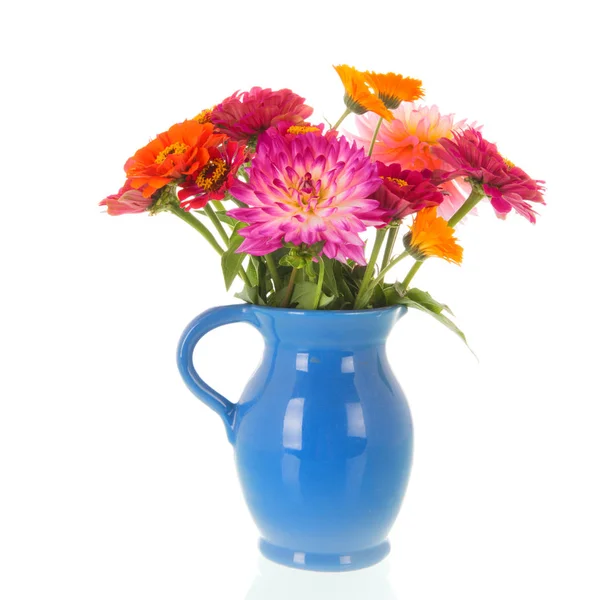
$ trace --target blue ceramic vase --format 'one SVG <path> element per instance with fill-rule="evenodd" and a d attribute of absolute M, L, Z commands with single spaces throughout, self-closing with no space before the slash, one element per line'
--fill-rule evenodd
<path fill-rule="evenodd" d="M 355 311 L 306 311 L 245 305 L 234 305 L 210 309 L 193 320 L 183 333 L 178 350 L 178 363 L 183 379 L 191 391 L 221 416 L 234 449 L 237 468 L 246 501 L 261 534 L 260 549 L 264 556 L 276 562 L 299 568 L 324 571 L 345 571 L 369 566 L 385 558 L 390 548 L 387 536 L 397 515 L 407 484 L 412 460 L 413 430 L 409 406 L 389 366 L 385 349 L 387 336 L 398 319 L 406 312 L 405 307 Z M 264 336 L 265 348 L 262 362 L 247 385 L 238 404 L 229 401 L 205 383 L 193 367 L 192 353 L 200 338 L 214 328 L 234 322 L 248 322 Z"/>

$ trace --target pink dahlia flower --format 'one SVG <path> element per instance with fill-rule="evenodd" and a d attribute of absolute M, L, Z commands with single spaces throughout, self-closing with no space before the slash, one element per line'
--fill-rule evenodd
<path fill-rule="evenodd" d="M 229 141 L 222 146 L 209 148 L 210 158 L 204 167 L 191 179 L 182 184 L 182 188 L 178 193 L 178 197 L 181 202 L 182 207 L 186 210 L 203 208 L 211 200 L 220 200 L 224 198 L 226 193 L 236 180 L 236 175 L 240 166 L 247 160 L 246 147 L 233 141 Z"/>
<path fill-rule="evenodd" d="M 404 169 L 398 164 L 386 165 L 378 160 L 377 165 L 379 175 L 382 180 L 382 185 L 370 196 L 379 202 L 378 214 L 381 214 L 386 224 L 399 220 L 422 209 L 434 206 L 438 206 L 444 201 L 444 196 L 431 180 L 432 172 L 427 169 L 420 171 Z"/>
<path fill-rule="evenodd" d="M 452 137 L 453 132 L 465 126 L 466 120 L 455 122 L 453 114 L 441 115 L 437 106 L 418 106 L 409 102 L 404 102 L 392 112 L 394 119 L 382 123 L 371 157 L 386 164 L 400 163 L 405 169 L 417 170 L 428 169 L 432 170 L 444 168 L 444 162 L 431 151 L 439 145 L 440 140 Z M 448 220 L 464 202 L 470 190 L 469 186 L 461 180 L 445 182 L 441 187 L 445 193 L 445 200 L 438 208 L 438 214 Z M 369 148 L 379 118 L 371 112 L 356 118 L 358 135 L 349 137 L 356 140 L 359 145 Z"/>
<path fill-rule="evenodd" d="M 324 242 L 323 253 L 328 257 L 344 262 L 349 259 L 365 265 L 364 244 L 358 234 L 366 229 L 366 225 L 378 225 L 382 223 L 374 211 L 379 202 L 368 197 L 381 185 L 376 166 L 355 143 L 351 145 L 345 138 L 329 138 L 311 132 L 288 139 L 284 136 L 263 138 L 251 166 L 249 183 L 237 182 L 231 189 L 231 194 L 249 207 L 232 209 L 228 214 L 250 225 L 238 231 L 245 239 L 238 251 L 256 255 L 264 255 L 281 248 L 284 242 L 298 245 Z"/>
<path fill-rule="evenodd" d="M 471 128 L 454 134 L 454 140 L 443 139 L 434 151 L 436 155 L 453 169 L 449 172 L 444 170 L 433 173 L 437 181 L 447 181 L 460 177 L 465 177 L 477 182 L 481 185 L 484 192 L 489 198 L 498 216 L 503 217 L 513 209 L 534 224 L 536 214 L 530 203 L 545 204 L 542 194 L 544 181 L 531 179 L 524 171 L 502 157 L 498 151 L 496 145 L 485 140 L 479 131 Z"/>
<path fill-rule="evenodd" d="M 107 206 L 107 214 L 114 216 L 118 216 L 124 214 L 142 213 L 148 210 L 153 203 L 153 199 L 144 197 L 141 191 L 132 188 L 128 180 L 117 194 L 111 195 L 102 200 L 99 204 L 101 206 Z"/>
<path fill-rule="evenodd" d="M 293 125 L 302 123 L 312 114 L 313 109 L 304 104 L 304 99 L 288 89 L 275 91 L 254 87 L 243 93 L 236 92 L 214 108 L 211 115 L 211 121 L 215 126 L 218 132 L 227 134 L 230 138 L 240 141 L 246 141 L 266 130 L 280 121 L 288 121 Z"/>

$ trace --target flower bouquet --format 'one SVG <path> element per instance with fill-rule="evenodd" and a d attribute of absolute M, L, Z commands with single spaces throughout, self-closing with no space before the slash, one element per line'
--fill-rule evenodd
<path fill-rule="evenodd" d="M 125 162 L 126 182 L 119 192 L 102 200 L 110 215 L 171 212 L 199 232 L 220 258 L 226 289 L 239 277 L 244 287 L 235 294 L 245 303 L 209 310 L 192 321 L 181 338 L 178 354 L 180 372 L 191 391 L 218 413 L 235 448 L 238 472 L 248 504 L 261 533 L 261 550 L 268 558 L 294 567 L 325 570 L 355 569 L 378 561 L 390 551 L 386 536 L 397 514 L 407 484 L 412 457 L 412 424 L 407 402 L 388 365 L 384 347 L 388 332 L 409 307 L 423 310 L 465 338 L 448 315 L 449 308 L 411 283 L 425 261 L 434 256 L 459 265 L 464 251 L 455 238 L 455 228 L 486 198 L 500 219 L 513 211 L 535 223 L 534 205 L 544 204 L 542 184 L 500 154 L 475 125 L 439 113 L 438 107 L 413 104 L 424 96 L 421 81 L 396 74 L 365 73 L 343 64 L 335 67 L 344 88 L 345 111 L 333 125 L 311 122 L 312 109 L 293 91 L 255 88 L 234 95 L 161 133 Z M 194 368 L 191 355 L 200 338 L 215 327 L 242 320 L 258 328 L 265 338 L 264 360 L 237 404 L 229 401 L 205 383 Z M 402 279 L 392 281 L 392 270 L 407 258 L 410 262 Z M 350 114 L 356 114 L 356 134 L 339 129 Z M 373 228 L 368 254 L 364 233 Z"/>

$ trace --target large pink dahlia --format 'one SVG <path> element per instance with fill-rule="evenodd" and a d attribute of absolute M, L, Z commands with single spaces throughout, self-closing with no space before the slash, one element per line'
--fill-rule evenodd
<path fill-rule="evenodd" d="M 382 224 L 375 211 L 379 201 L 367 198 L 382 184 L 376 166 L 355 143 L 351 145 L 344 137 L 328 139 L 324 136 L 310 132 L 290 138 L 285 136 L 263 138 L 251 166 L 249 183 L 237 182 L 231 189 L 231 194 L 249 207 L 230 210 L 229 215 L 249 224 L 239 232 L 245 239 L 238 251 L 256 255 L 264 255 L 281 248 L 284 242 L 298 245 L 324 242 L 323 253 L 344 263 L 348 258 L 365 265 L 363 240 L 357 235 L 369 226 Z"/>
<path fill-rule="evenodd" d="M 434 150 L 435 154 L 453 169 L 452 171 L 441 171 L 433 173 L 436 181 L 448 181 L 460 177 L 466 177 L 480 184 L 484 192 L 489 198 L 498 216 L 503 217 L 513 209 L 534 224 L 536 214 L 530 203 L 545 204 L 542 194 L 544 190 L 543 181 L 533 179 L 511 162 L 503 158 L 497 149 L 496 145 L 484 139 L 479 131 L 470 128 L 455 134 L 453 140 L 445 139 L 440 141 L 440 146 Z"/>
<path fill-rule="evenodd" d="M 288 89 L 273 91 L 268 88 L 253 87 L 249 91 L 241 93 L 237 92 L 216 106 L 211 112 L 211 120 L 218 132 L 227 134 L 231 138 L 238 141 L 246 141 L 282 121 L 286 121 L 294 125 L 303 123 L 313 112 L 312 108 L 304 104 L 304 99 Z"/>
<path fill-rule="evenodd" d="M 445 168 L 443 161 L 432 150 L 439 145 L 440 140 L 452 137 L 453 132 L 467 125 L 465 120 L 456 122 L 453 114 L 442 115 L 437 106 L 418 105 L 408 102 L 402 102 L 398 108 L 392 111 L 393 120 L 382 122 L 371 158 L 387 165 L 398 163 L 405 169 L 418 170 L 428 169 L 432 170 Z M 450 218 L 464 202 L 469 192 L 470 187 L 461 180 L 445 182 L 441 187 L 445 194 L 444 202 L 438 207 L 438 214 L 446 219 Z M 379 120 L 376 114 L 368 113 L 355 119 L 359 135 L 349 137 L 356 140 L 359 145 L 368 148 Z"/>

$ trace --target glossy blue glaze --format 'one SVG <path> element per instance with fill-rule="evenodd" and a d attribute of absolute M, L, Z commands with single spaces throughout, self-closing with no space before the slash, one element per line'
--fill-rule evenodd
<path fill-rule="evenodd" d="M 408 404 L 391 370 L 385 352 L 385 341 L 394 324 L 407 310 L 403 307 L 356 311 L 300 311 L 244 305 L 234 305 L 209 310 L 192 321 L 181 338 L 178 354 L 179 369 L 189 389 L 222 417 L 230 440 L 234 445 L 237 467 L 245 498 L 262 536 L 260 547 L 267 559 L 298 568 L 329 571 L 351 570 L 377 563 L 390 551 L 386 537 L 398 513 L 408 480 L 412 458 L 413 430 Z M 251 323 L 265 338 L 264 358 L 236 405 L 205 384 L 192 365 L 193 348 L 204 334 L 218 326 L 239 321 Z"/>

